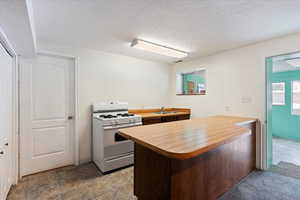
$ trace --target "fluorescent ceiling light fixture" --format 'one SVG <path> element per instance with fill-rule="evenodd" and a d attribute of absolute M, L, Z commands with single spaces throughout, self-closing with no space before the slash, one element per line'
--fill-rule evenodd
<path fill-rule="evenodd" d="M 290 65 L 294 67 L 298 67 L 296 68 L 300 67 L 300 58 L 298 57 L 299 58 L 286 59 L 285 61 Z"/>
<path fill-rule="evenodd" d="M 131 46 L 135 48 L 144 50 L 148 51 L 162 55 L 178 58 L 183 58 L 189 55 L 186 52 L 175 49 L 161 45 L 146 41 L 138 39 L 136 39 L 132 42 Z"/>

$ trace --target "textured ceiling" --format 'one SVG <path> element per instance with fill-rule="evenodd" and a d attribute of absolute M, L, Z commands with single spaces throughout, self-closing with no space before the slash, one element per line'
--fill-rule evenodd
<path fill-rule="evenodd" d="M 135 38 L 140 38 L 182 50 L 190 53 L 189 59 L 210 54 L 229 49 L 235 48 L 260 41 L 300 31 L 300 0 L 294 0 L 50 0 L 33 0 L 34 17 L 37 37 L 37 44 L 42 41 L 93 49 L 158 61 L 174 61 L 174 59 L 130 48 L 129 43 Z"/>

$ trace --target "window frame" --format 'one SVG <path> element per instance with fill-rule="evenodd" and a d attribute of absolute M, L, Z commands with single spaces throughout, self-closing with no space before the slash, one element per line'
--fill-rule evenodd
<path fill-rule="evenodd" d="M 294 111 L 293 104 L 294 94 L 293 90 L 294 92 L 294 82 L 299 82 L 300 84 L 300 80 L 292 80 L 291 83 L 291 115 L 293 115 L 300 116 L 300 112 L 298 112 L 298 113 Z"/>
<path fill-rule="evenodd" d="M 286 87 L 285 89 L 286 84 L 283 80 L 282 82 L 275 82 L 271 83 L 272 87 L 272 106 L 285 106 L 286 104 Z M 283 103 L 274 103 L 273 99 L 274 101 L 273 95 L 274 91 L 273 88 L 273 84 L 283 84 L 283 92 L 281 93 L 285 94 L 282 96 L 284 96 Z"/>
<path fill-rule="evenodd" d="M 185 95 L 190 95 L 188 96 L 197 95 L 207 95 L 207 86 L 206 73 L 206 68 L 199 68 L 197 69 L 184 71 L 180 71 L 176 72 L 176 83 L 175 81 L 176 87 L 176 95 L 180 95 L 178 96 Z M 183 89 L 184 87 L 183 75 L 198 73 L 201 72 L 203 73 L 204 83 L 204 87 L 205 89 L 203 93 L 184 93 Z M 177 77 L 180 76 L 181 82 L 180 80 L 180 85 L 179 87 Z"/>

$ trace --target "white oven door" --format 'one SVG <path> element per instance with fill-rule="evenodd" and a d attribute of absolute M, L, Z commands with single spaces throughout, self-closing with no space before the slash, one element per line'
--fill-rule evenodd
<path fill-rule="evenodd" d="M 114 128 L 110 127 L 112 128 L 104 128 L 104 159 L 107 160 L 114 159 L 118 157 L 124 156 L 130 154 L 132 154 L 134 150 L 134 144 L 132 141 L 125 138 L 118 134 L 119 133 L 118 128 Z"/>

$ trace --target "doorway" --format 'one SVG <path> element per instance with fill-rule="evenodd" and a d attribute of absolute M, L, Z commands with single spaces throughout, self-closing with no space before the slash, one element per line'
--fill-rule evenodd
<path fill-rule="evenodd" d="M 33 59 L 22 59 L 20 67 L 20 157 L 20 177 L 39 172 L 64 166 L 76 164 L 76 150 L 75 139 L 76 141 L 75 130 L 75 101 L 76 97 L 75 92 L 75 63 L 74 59 L 58 56 L 39 54 Z"/>
<path fill-rule="evenodd" d="M 0 67 L 1 71 L 0 76 L 0 121 L 1 119 L 0 128 L 0 199 L 4 199 L 6 197 L 11 185 L 15 183 L 14 176 L 14 137 L 14 133 L 15 129 L 14 124 L 14 119 L 15 115 L 14 111 L 14 99 L 15 101 L 14 92 L 14 84 L 15 56 L 5 47 L 7 46 L 1 36 L 1 31 L 0 34 Z"/>
<path fill-rule="evenodd" d="M 266 59 L 267 83 L 267 147 L 267 154 L 268 159 L 267 160 L 268 168 L 276 167 L 277 168 L 281 168 L 285 170 L 294 169 L 300 170 L 300 52 L 296 52 L 277 56 L 270 57 Z"/>

